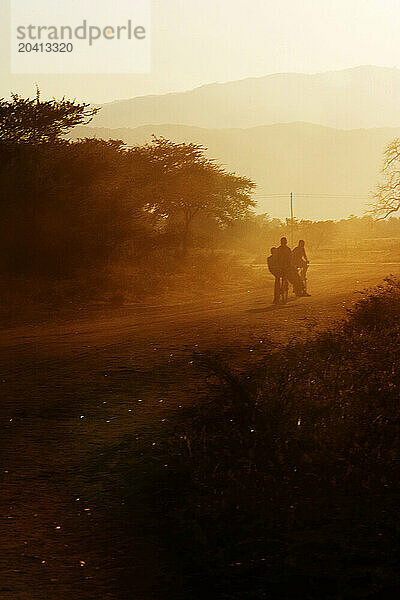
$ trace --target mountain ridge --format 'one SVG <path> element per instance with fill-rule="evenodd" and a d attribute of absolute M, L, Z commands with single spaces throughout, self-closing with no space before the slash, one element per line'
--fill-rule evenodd
<path fill-rule="evenodd" d="M 113 128 L 126 127 L 132 128 L 148 124 L 183 124 L 215 129 L 246 128 L 269 124 L 302 121 L 343 129 L 394 127 L 400 126 L 400 69 L 387 67 L 362 66 L 348 69 L 309 74 L 293 73 L 281 73 L 224 82 L 209 83 L 188 91 L 136 97 L 103 104 L 102 109 L 94 119 L 93 125 Z"/>
<path fill-rule="evenodd" d="M 393 139 L 400 136 L 400 128 L 380 128 L 345 130 L 304 122 L 261 125 L 251 128 L 209 129 L 185 125 L 165 124 L 150 124 L 134 128 L 98 128 L 88 125 L 76 128 L 70 136 L 74 139 L 81 137 L 93 137 L 121 139 L 129 146 L 149 142 L 153 133 L 178 142 L 192 142 L 205 145 L 207 155 L 215 159 L 230 171 L 251 177 L 257 184 L 256 196 L 259 200 L 257 212 L 266 212 L 274 217 L 285 218 L 287 213 L 278 200 L 267 197 L 271 194 L 297 192 L 321 195 L 319 197 L 297 202 L 296 215 L 300 218 L 346 218 L 350 213 L 363 215 L 368 200 L 378 181 L 385 147 Z M 324 198 L 325 193 L 339 196 L 334 205 L 327 207 Z M 342 195 L 350 196 L 347 201 Z"/>
<path fill-rule="evenodd" d="M 98 106 L 107 106 L 111 104 L 133 100 L 141 98 L 150 98 L 168 96 L 179 94 L 186 94 L 198 90 L 215 86 L 221 86 L 243 82 L 247 82 L 270 78 L 285 76 L 315 77 L 317 76 L 344 73 L 356 72 L 371 69 L 378 69 L 382 71 L 391 71 L 400 72 L 400 68 L 396 67 L 387 67 L 371 65 L 361 65 L 342 69 L 333 69 L 326 71 L 320 71 L 311 73 L 284 71 L 257 76 L 249 76 L 238 79 L 221 81 L 208 82 L 179 92 L 173 91 L 149 94 L 143 94 L 126 98 L 119 98 L 103 103 L 97 103 Z"/>

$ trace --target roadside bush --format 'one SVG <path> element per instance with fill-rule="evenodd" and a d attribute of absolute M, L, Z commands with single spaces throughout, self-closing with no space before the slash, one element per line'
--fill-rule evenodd
<path fill-rule="evenodd" d="M 126 537 L 142 535 L 161 549 L 159 573 L 154 573 L 154 598 L 223 598 L 317 599 L 394 598 L 399 585 L 397 556 L 400 549 L 398 519 L 400 421 L 399 408 L 400 365 L 399 282 L 390 280 L 361 299 L 344 323 L 306 343 L 294 343 L 272 352 L 264 365 L 251 372 L 235 373 L 216 357 L 206 357 L 206 370 L 219 380 L 208 400 L 184 410 L 182 417 L 175 417 L 168 433 L 153 432 L 141 441 L 124 441 L 124 448 L 112 449 L 113 473 L 109 490 L 119 508 Z M 124 566 L 123 587 L 131 587 L 129 558 Z M 150 442 L 157 436 L 156 448 Z"/>
<path fill-rule="evenodd" d="M 400 280 L 397 278 L 387 277 L 382 285 L 378 286 L 373 293 L 367 293 L 358 302 L 354 308 L 349 311 L 347 329 L 355 328 L 371 330 L 382 328 L 389 328 L 396 324 L 400 311 Z"/>

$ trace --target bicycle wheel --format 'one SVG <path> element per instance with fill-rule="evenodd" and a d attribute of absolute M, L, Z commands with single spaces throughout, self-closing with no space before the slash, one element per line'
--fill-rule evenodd
<path fill-rule="evenodd" d="M 304 262 L 300 267 L 299 272 L 301 280 L 304 286 L 304 290 L 307 291 L 307 273 L 309 265 L 307 265 L 309 264 Z"/>
<path fill-rule="evenodd" d="M 281 293 L 281 297 L 282 301 L 284 304 L 286 303 L 288 299 L 288 295 L 289 285 L 288 280 L 285 278 L 282 279 Z"/>

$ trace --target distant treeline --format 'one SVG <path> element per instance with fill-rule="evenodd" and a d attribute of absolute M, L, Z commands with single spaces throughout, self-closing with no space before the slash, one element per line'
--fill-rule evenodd
<path fill-rule="evenodd" d="M 394 217 L 384 220 L 378 220 L 368 214 L 362 217 L 353 216 L 337 221 L 328 220 L 324 221 L 295 220 L 293 227 L 293 244 L 297 244 L 299 239 L 305 239 L 308 248 L 314 255 L 318 255 L 328 249 L 335 250 L 346 248 L 352 253 L 358 249 L 375 251 L 381 248 L 397 248 L 400 254 L 400 218 Z M 257 256 L 266 252 L 272 246 L 279 244 L 280 237 L 285 236 L 290 240 L 291 236 L 291 224 L 289 219 L 285 222 L 278 219 L 271 219 L 267 214 L 261 215 L 252 215 L 241 221 L 236 223 L 228 230 L 224 232 L 224 240 L 227 247 L 235 248 L 240 251 L 253 253 Z"/>

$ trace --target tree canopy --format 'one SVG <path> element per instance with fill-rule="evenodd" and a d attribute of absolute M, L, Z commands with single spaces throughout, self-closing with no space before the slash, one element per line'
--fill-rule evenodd
<path fill-rule="evenodd" d="M 199 215 L 207 215 L 217 221 L 219 225 L 226 225 L 249 214 L 249 210 L 256 204 L 251 195 L 256 184 L 249 179 L 229 172 L 205 155 L 206 147 L 192 143 L 177 143 L 164 138 L 153 136 L 152 142 L 132 149 L 130 153 L 138 155 L 145 159 L 153 172 L 152 187 L 147 206 L 147 210 L 162 219 L 174 219 L 181 228 L 183 247 L 187 247 L 190 229 L 195 218 Z"/>
<path fill-rule="evenodd" d="M 382 172 L 383 178 L 377 187 L 372 205 L 372 211 L 377 217 L 382 219 L 386 218 L 391 214 L 399 211 L 400 207 L 400 138 L 396 138 L 389 144 L 384 153 L 384 162 Z"/>
<path fill-rule="evenodd" d="M 36 96 L 32 98 L 24 98 L 15 93 L 11 93 L 11 99 L 7 100 L 3 98 L 0 99 L 0 142 L 18 144 L 22 143 L 37 144 L 57 141 L 77 125 L 89 123 L 99 109 L 91 107 L 86 103 L 80 103 L 74 100 L 69 100 L 64 97 L 59 100 L 54 99 L 42 100 L 40 96 L 40 90 L 37 89 Z"/>
<path fill-rule="evenodd" d="M 66 139 L 65 134 L 75 125 L 88 122 L 98 109 L 66 99 L 41 101 L 39 90 L 35 99 L 24 99 L 13 93 L 10 100 L 0 100 L 0 182 L 2 213 L 0 224 L 0 262 L 4 272 L 55 277 L 72 277 L 83 269 L 97 269 L 128 256 L 133 263 L 164 252 L 178 258 L 186 253 L 193 241 L 192 234 L 195 225 L 215 231 L 248 216 L 254 203 L 251 193 L 255 185 L 250 179 L 229 172 L 205 155 L 205 147 L 191 143 L 179 143 L 156 137 L 148 144 L 127 149 L 123 141 L 86 138 L 73 141 Z"/>

